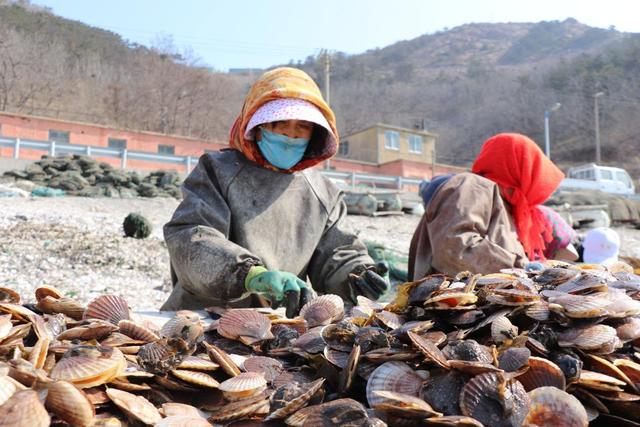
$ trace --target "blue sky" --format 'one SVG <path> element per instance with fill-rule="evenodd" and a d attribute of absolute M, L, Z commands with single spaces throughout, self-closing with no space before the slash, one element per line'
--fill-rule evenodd
<path fill-rule="evenodd" d="M 640 32 L 636 1 L 613 0 L 594 2 L 582 0 L 542 0 L 532 1 L 510 0 L 341 0 L 306 1 L 302 0 L 191 0 L 172 1 L 163 0 L 31 0 L 34 4 L 50 7 L 55 14 L 118 33 L 127 40 L 148 46 L 160 37 L 170 37 L 180 49 L 188 48 L 207 65 L 223 71 L 233 68 L 257 67 L 262 68 L 295 60 L 302 60 L 325 49 L 355 54 L 403 40 L 473 22 L 536 22 L 544 20 L 562 20 L 571 17 L 591 26 L 606 28 L 612 25 L 621 31 Z"/>

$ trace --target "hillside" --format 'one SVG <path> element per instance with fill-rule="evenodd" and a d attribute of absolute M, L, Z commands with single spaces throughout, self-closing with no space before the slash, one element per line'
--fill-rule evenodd
<path fill-rule="evenodd" d="M 601 91 L 606 95 L 599 98 L 601 141 L 605 163 L 621 164 L 640 177 L 640 157 L 638 153 L 640 90 L 640 35 L 589 27 L 571 18 L 561 22 L 469 24 L 354 55 L 331 53 L 332 74 L 331 99 L 343 135 L 377 122 L 409 127 L 420 126 L 438 134 L 438 161 L 463 165 L 468 164 L 486 138 L 501 131 L 519 131 L 544 144 L 543 112 L 558 101 L 563 105 L 551 118 L 552 158 L 565 166 L 594 159 L 594 94 Z M 95 122 L 108 125 L 219 140 L 224 140 L 252 79 L 248 76 L 224 74 L 207 68 L 189 53 L 181 52 L 168 40 L 159 40 L 152 48 L 131 44 L 114 33 L 55 16 L 45 9 L 31 6 L 26 2 L 0 1 L 0 110 Z M 324 55 L 291 64 L 307 70 L 322 87 L 324 83 Z"/>

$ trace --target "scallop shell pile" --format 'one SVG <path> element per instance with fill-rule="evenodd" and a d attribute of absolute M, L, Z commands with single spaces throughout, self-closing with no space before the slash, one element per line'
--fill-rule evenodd
<path fill-rule="evenodd" d="M 131 312 L 127 301 L 116 295 L 103 295 L 84 307 L 55 288 L 43 285 L 35 290 L 35 302 L 26 303 L 11 288 L 0 288 L 0 426 L 207 426 L 211 425 L 370 426 L 640 426 L 640 277 L 622 263 L 606 269 L 596 265 L 572 265 L 549 260 L 539 272 L 511 269 L 483 276 L 463 271 L 455 277 L 436 275 L 398 286 L 396 300 L 384 305 L 359 296 L 357 306 L 345 308 L 337 295 L 325 295 L 310 301 L 295 319 L 287 319 L 279 310 L 210 308 L 207 323 L 196 312 L 180 311 L 161 326 Z"/>

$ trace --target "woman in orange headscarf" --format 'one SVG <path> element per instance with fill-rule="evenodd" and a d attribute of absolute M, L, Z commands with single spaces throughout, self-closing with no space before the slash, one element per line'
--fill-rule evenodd
<path fill-rule="evenodd" d="M 472 167 L 472 173 L 455 174 L 437 189 L 430 201 L 412 239 L 409 258 L 409 278 L 417 279 L 434 272 L 440 272 L 452 275 L 467 270 L 478 273 L 495 272 L 502 268 L 523 267 L 528 260 L 544 260 L 545 245 L 552 239 L 552 226 L 537 206 L 546 201 L 559 185 L 564 175 L 542 152 L 532 140 L 522 134 L 505 133 L 494 136 L 486 141 Z"/>
<path fill-rule="evenodd" d="M 342 227 L 347 208 L 338 188 L 312 167 L 336 154 L 339 140 L 334 114 L 323 99 L 315 82 L 303 71 L 291 68 L 278 68 L 265 73 L 251 88 L 230 133 L 230 150 L 202 155 L 198 165 L 185 181 L 182 187 L 184 198 L 163 231 L 170 255 L 173 291 L 162 309 L 169 310 L 203 308 L 209 306 L 237 306 L 260 305 L 267 299 L 273 307 L 286 303 L 288 316 L 294 314 L 303 302 L 310 286 L 319 292 L 337 294 L 353 301 L 358 294 L 377 299 L 386 289 L 387 283 L 371 269 L 373 263 L 364 244 Z"/>

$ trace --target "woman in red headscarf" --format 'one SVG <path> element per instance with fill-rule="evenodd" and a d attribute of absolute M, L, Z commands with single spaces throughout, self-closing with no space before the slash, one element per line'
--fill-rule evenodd
<path fill-rule="evenodd" d="M 435 272 L 440 272 L 452 275 L 467 270 L 477 273 L 495 272 L 502 268 L 521 267 L 529 260 L 544 260 L 545 243 L 552 240 L 552 226 L 537 206 L 543 203 L 556 190 L 564 175 L 542 152 L 532 140 L 522 134 L 505 133 L 494 136 L 486 141 L 472 167 L 472 173 L 463 173 L 455 175 L 442 185 L 432 197 L 412 238 L 409 257 L 409 277 L 414 280 Z"/>

